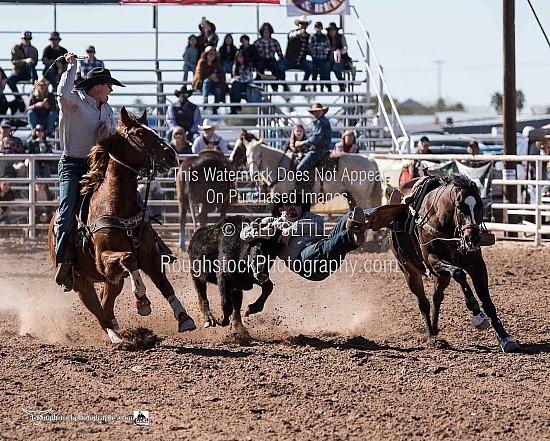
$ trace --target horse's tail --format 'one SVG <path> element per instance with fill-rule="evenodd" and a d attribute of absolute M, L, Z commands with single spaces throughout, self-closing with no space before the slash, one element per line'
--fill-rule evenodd
<path fill-rule="evenodd" d="M 52 270 L 55 270 L 56 265 L 55 264 L 56 260 L 55 243 L 55 238 L 54 229 L 55 221 L 57 217 L 57 211 L 56 211 L 50 222 L 48 230 L 48 242 L 50 258 L 52 266 Z"/>

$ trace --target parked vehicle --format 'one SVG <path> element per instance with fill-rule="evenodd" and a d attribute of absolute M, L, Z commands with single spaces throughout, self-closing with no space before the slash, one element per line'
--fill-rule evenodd
<path fill-rule="evenodd" d="M 423 136 L 427 136 L 430 142 L 429 151 L 434 154 L 467 154 L 467 149 L 468 143 L 474 140 L 478 141 L 480 149 L 487 148 L 484 144 L 471 136 L 463 135 L 443 134 L 421 133 L 419 134 L 410 135 L 408 140 L 404 137 L 399 137 L 397 140 L 397 152 L 402 154 L 417 153 L 417 146 L 418 142 Z"/>

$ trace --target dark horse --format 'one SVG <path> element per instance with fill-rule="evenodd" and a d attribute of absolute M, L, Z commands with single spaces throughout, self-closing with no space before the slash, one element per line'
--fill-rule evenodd
<path fill-rule="evenodd" d="M 181 332 L 195 329 L 194 322 L 188 315 L 176 296 L 173 288 L 162 269 L 161 254 L 152 228 L 140 206 L 137 189 L 139 173 L 144 169 L 152 179 L 157 172 L 162 173 L 177 165 L 177 157 L 174 150 L 152 129 L 148 127 L 146 113 L 137 119 L 122 107 L 117 132 L 91 149 L 91 169 L 82 179 L 82 193 L 91 195 L 86 229 L 79 230 L 82 246 L 75 247 L 74 283 L 73 287 L 88 310 L 92 312 L 108 335 L 112 343 L 120 343 L 121 339 L 117 334 L 118 324 L 114 314 L 114 304 L 123 287 L 123 279 L 130 276 L 135 297 L 134 305 L 140 315 L 147 315 L 151 312 L 150 303 L 146 296 L 146 289 L 139 272 L 140 268 L 148 275 L 170 304 Z M 49 242 L 51 260 L 55 263 L 54 237 L 53 232 L 55 216 L 50 225 Z M 100 301 L 93 286 L 103 281 L 103 288 Z"/>
<path fill-rule="evenodd" d="M 447 178 L 427 178 L 416 185 L 412 204 L 407 212 L 406 205 L 401 216 L 394 222 L 391 234 L 391 248 L 399 263 L 411 291 L 417 296 L 420 310 L 424 318 L 429 340 L 433 342 L 438 332 L 438 319 L 445 288 L 449 285 L 451 278 L 457 281 L 464 293 L 466 304 L 472 315 L 471 322 L 478 329 L 485 329 L 492 325 L 496 333 L 500 346 L 505 353 L 519 348 L 517 342 L 509 336 L 497 315 L 496 309 L 489 294 L 487 269 L 480 248 L 488 234 L 481 226 L 483 215 L 483 203 L 476 185 L 463 175 L 454 175 Z M 434 275 L 433 302 L 430 321 L 430 303 L 424 292 L 423 279 L 427 275 Z M 466 274 L 471 277 L 475 290 L 483 306 L 484 314 L 467 281 Z M 391 202 L 397 202 L 394 195 Z"/>
<path fill-rule="evenodd" d="M 226 326 L 230 324 L 234 337 L 242 343 L 248 342 L 251 338 L 242 323 L 241 312 L 243 297 L 243 290 L 251 290 L 255 284 L 261 286 L 262 292 L 259 298 L 253 303 L 248 306 L 244 316 L 261 312 L 267 299 L 273 290 L 273 284 L 269 277 L 269 268 L 274 261 L 278 250 L 279 234 L 268 240 L 259 240 L 248 243 L 240 239 L 240 232 L 243 226 L 251 222 L 243 216 L 229 216 L 215 225 L 201 228 L 195 234 L 189 244 L 189 258 L 192 265 L 192 275 L 198 295 L 199 305 L 204 321 L 204 328 L 217 325 Z M 216 320 L 211 312 L 207 295 L 207 283 L 217 284 L 219 288 L 223 315 L 221 319 Z"/>
<path fill-rule="evenodd" d="M 181 164 L 177 174 L 176 183 L 180 221 L 179 228 L 179 248 L 185 251 L 185 232 L 187 209 L 189 208 L 193 222 L 193 228 L 197 229 L 197 219 L 201 226 L 206 226 L 209 214 L 215 206 L 219 208 L 220 219 L 224 218 L 231 203 L 230 198 L 230 192 L 234 187 L 233 169 L 227 158 L 220 152 L 214 149 L 205 149 L 199 153 L 198 157 L 186 158 Z M 198 206 L 199 211 L 198 216 L 194 213 Z"/>

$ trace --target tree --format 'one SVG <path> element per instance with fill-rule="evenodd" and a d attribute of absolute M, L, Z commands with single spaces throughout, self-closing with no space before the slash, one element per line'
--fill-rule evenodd
<path fill-rule="evenodd" d="M 503 95 L 499 92 L 494 92 L 491 98 L 491 105 L 498 113 L 502 113 L 503 107 Z M 524 92 L 520 89 L 516 91 L 516 106 L 519 113 L 524 108 L 525 98 Z"/>

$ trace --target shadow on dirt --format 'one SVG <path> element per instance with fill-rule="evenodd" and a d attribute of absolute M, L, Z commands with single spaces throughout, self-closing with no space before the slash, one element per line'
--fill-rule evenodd
<path fill-rule="evenodd" d="M 361 336 L 357 336 L 348 338 L 343 337 L 327 338 L 312 337 L 301 334 L 297 336 L 286 339 L 293 345 L 300 346 L 309 346 L 318 349 L 325 349 L 332 348 L 344 350 L 353 349 L 367 351 L 382 351 L 391 350 L 401 352 L 412 352 L 424 349 L 425 348 L 405 348 L 395 347 L 385 344 L 380 344 L 365 338 Z"/>
<path fill-rule="evenodd" d="M 513 352 L 518 353 L 533 355 L 544 353 L 550 353 L 550 341 L 541 341 L 543 342 L 531 343 L 521 343 L 520 348 Z"/>
<path fill-rule="evenodd" d="M 180 355 L 194 355 L 206 357 L 233 358 L 240 358 L 247 357 L 254 354 L 253 352 L 245 351 L 232 351 L 224 349 L 200 348 L 192 348 L 180 347 L 176 348 L 174 347 L 176 353 Z"/>

